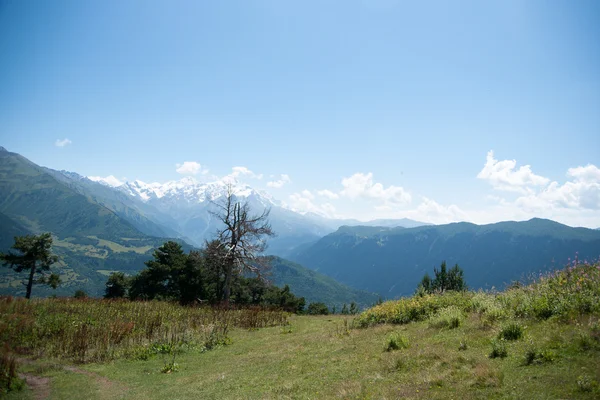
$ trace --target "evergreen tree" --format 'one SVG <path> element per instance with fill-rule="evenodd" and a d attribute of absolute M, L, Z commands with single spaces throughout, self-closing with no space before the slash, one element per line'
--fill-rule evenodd
<path fill-rule="evenodd" d="M 351 301 L 349 312 L 353 315 L 358 313 L 358 308 L 357 304 L 353 301 L 352 303 Z"/>
<path fill-rule="evenodd" d="M 316 302 L 314 303 L 310 303 L 307 310 L 308 314 L 313 315 L 328 315 L 329 311 L 327 307 L 324 303 L 320 302 Z"/>
<path fill-rule="evenodd" d="M 130 285 L 130 281 L 123 272 L 114 272 L 110 274 L 110 275 L 106 283 L 105 293 L 104 298 L 110 299 L 115 298 L 122 298 L 127 296 L 129 289 Z"/>
<path fill-rule="evenodd" d="M 455 264 L 455 266 L 451 268 L 448 274 L 448 284 L 449 290 L 462 291 L 467 290 L 467 286 L 464 280 L 464 271 L 460 268 L 458 264 Z"/>
<path fill-rule="evenodd" d="M 463 291 L 468 289 L 464 277 L 464 272 L 457 264 L 448 271 L 446 266 L 446 262 L 444 260 L 439 268 L 441 269 L 434 268 L 434 279 L 432 280 L 427 273 L 424 276 L 417 288 L 415 294 L 421 296 L 427 293 L 442 293 L 449 290 L 458 291 Z"/>
<path fill-rule="evenodd" d="M 440 270 L 434 268 L 435 277 L 433 281 L 432 287 L 433 291 L 444 292 L 448 287 L 449 282 L 448 281 L 448 275 L 447 270 L 446 263 L 444 260 L 440 266 Z"/>
<path fill-rule="evenodd" d="M 188 257 L 184 252 L 180 244 L 169 240 L 153 252 L 154 259 L 144 263 L 148 267 L 133 278 L 129 294 L 132 299 L 142 298 L 145 299 L 162 299 L 181 300 L 181 285 L 187 280 L 191 278 L 185 274 Z"/>
<path fill-rule="evenodd" d="M 423 289 L 425 292 L 430 293 L 432 290 L 432 281 L 428 273 L 425 273 L 425 274 L 422 279 L 420 285 Z"/>
<path fill-rule="evenodd" d="M 58 257 L 51 252 L 52 244 L 52 237 L 50 233 L 45 233 L 38 236 L 30 235 L 15 237 L 15 242 L 12 248 L 21 254 L 10 252 L 8 254 L 0 253 L 0 260 L 5 266 L 9 266 L 19 273 L 25 270 L 29 274 L 26 286 L 26 298 L 30 300 L 33 284 L 36 283 L 48 284 L 55 289 L 60 283 L 60 277 L 56 274 L 51 274 L 45 277 L 44 273 L 50 271 L 50 266 L 54 263 L 58 261 Z M 42 275 L 37 282 L 33 281 L 37 272 Z"/>

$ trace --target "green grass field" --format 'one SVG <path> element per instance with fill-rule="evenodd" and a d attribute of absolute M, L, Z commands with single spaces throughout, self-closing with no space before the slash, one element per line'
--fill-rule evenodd
<path fill-rule="evenodd" d="M 182 307 L 169 303 L 104 302 L 97 300 L 6 300 L 0 303 L 0 333 L 19 355 L 20 372 L 28 379 L 29 388 L 7 393 L 9 399 L 269 399 L 593 399 L 600 398 L 600 265 L 585 264 L 547 276 L 530 286 L 516 287 L 498 294 L 464 292 L 416 297 L 383 303 L 357 316 L 290 316 L 257 309 L 229 311 Z M 215 326 L 220 335 L 215 341 Z"/>
<path fill-rule="evenodd" d="M 363 329 L 349 329 L 347 324 L 350 320 L 341 316 L 329 317 L 292 316 L 289 327 L 273 327 L 256 330 L 234 329 L 231 333 L 232 344 L 203 353 L 188 352 L 175 357 L 180 371 L 167 374 L 160 372 L 165 362 L 159 355 L 146 361 L 118 360 L 107 363 L 79 365 L 73 370 L 65 370 L 59 365 L 69 365 L 60 362 L 40 359 L 24 366 L 23 371 L 49 378 L 49 399 L 87 398 L 92 399 L 237 399 L 241 398 L 264 399 L 292 398 L 307 399 L 333 398 L 352 399 L 374 398 L 457 399 L 520 398 L 525 399 L 598 398 L 599 393 L 592 383 L 600 381 L 600 350 L 581 346 L 580 335 L 589 331 L 589 321 L 585 319 L 569 325 L 548 321 L 527 323 L 523 339 L 508 344 L 508 357 L 489 359 L 491 348 L 490 341 L 497 336 L 499 328 L 482 327 L 479 317 L 473 313 L 458 329 L 440 329 L 432 327 L 425 321 L 398 326 L 384 325 Z M 554 352 L 554 360 L 525 366 L 526 354 L 533 342 L 538 348 Z M 386 341 L 393 332 L 408 338 L 409 348 L 385 352 Z M 34 398 L 35 393 L 28 391 L 8 398 Z M 590 383 L 589 391 L 577 383 L 587 379 Z"/>

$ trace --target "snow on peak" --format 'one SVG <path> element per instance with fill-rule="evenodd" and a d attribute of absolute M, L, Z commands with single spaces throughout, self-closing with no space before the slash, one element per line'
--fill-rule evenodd
<path fill-rule="evenodd" d="M 110 175 L 106 177 L 92 176 L 88 176 L 87 178 L 91 180 L 102 184 L 107 186 L 114 187 L 118 187 L 124 184 L 118 179 L 112 175 Z"/>
<path fill-rule="evenodd" d="M 123 184 L 118 188 L 131 196 L 140 198 L 144 202 L 152 200 L 160 200 L 162 202 L 192 204 L 202 203 L 206 201 L 214 201 L 226 195 L 231 186 L 234 195 L 241 198 L 247 198 L 251 196 L 257 199 L 265 206 L 276 205 L 275 200 L 268 194 L 264 192 L 256 190 L 245 184 L 241 184 L 234 177 L 227 177 L 217 181 L 206 183 L 200 182 L 192 177 L 185 177 L 179 180 L 170 181 L 163 183 L 147 183 L 137 180 Z"/>

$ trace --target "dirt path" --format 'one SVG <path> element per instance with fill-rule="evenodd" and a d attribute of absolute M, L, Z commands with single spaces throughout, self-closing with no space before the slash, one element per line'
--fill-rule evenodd
<path fill-rule="evenodd" d="M 19 376 L 24 379 L 27 385 L 32 391 L 34 395 L 33 398 L 36 400 L 45 400 L 49 398 L 50 392 L 50 384 L 49 386 L 50 379 L 46 377 L 42 377 L 26 373 L 19 373 Z"/>
<path fill-rule="evenodd" d="M 81 369 L 74 366 L 64 366 L 63 369 L 71 372 L 85 375 L 95 380 L 98 385 L 103 392 L 111 389 L 116 386 L 121 386 L 121 385 L 109 380 L 109 379 L 93 372 Z"/>
<path fill-rule="evenodd" d="M 122 393 L 128 389 L 120 383 L 114 382 L 96 373 L 89 371 L 70 365 L 65 365 L 61 367 L 67 371 L 78 374 L 82 374 L 94 380 L 98 384 L 100 394 L 104 395 L 111 393 L 111 389 L 116 390 Z M 38 376 L 30 373 L 19 373 L 19 376 L 24 379 L 27 385 L 33 391 L 35 400 L 44 400 L 50 398 L 50 378 Z M 21 358 L 16 360 L 20 364 L 34 364 L 35 361 L 25 358 Z"/>

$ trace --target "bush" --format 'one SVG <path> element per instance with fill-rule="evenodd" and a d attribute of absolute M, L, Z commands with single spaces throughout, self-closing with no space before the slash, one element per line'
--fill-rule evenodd
<path fill-rule="evenodd" d="M 323 303 L 321 302 L 317 302 L 313 303 L 310 303 L 307 310 L 307 313 L 311 315 L 328 315 L 329 313 L 328 307 Z"/>
<path fill-rule="evenodd" d="M 506 346 L 506 342 L 502 339 L 498 340 L 494 339 L 492 341 L 492 350 L 489 356 L 491 358 L 503 358 L 507 357 L 508 353 Z"/>
<path fill-rule="evenodd" d="M 502 328 L 498 336 L 499 339 L 503 339 L 512 341 L 517 340 L 522 338 L 524 333 L 524 328 L 518 323 L 512 322 L 514 323 L 510 323 Z"/>
<path fill-rule="evenodd" d="M 465 318 L 464 314 L 462 310 L 455 306 L 450 306 L 438 310 L 434 316 L 432 316 L 429 324 L 431 327 L 438 328 L 445 328 L 452 329 L 457 328 L 462 325 Z"/>
<path fill-rule="evenodd" d="M 85 291 L 81 290 L 76 290 L 73 296 L 74 298 L 79 299 L 83 299 L 88 297 L 87 293 Z"/>
<path fill-rule="evenodd" d="M 18 377 L 17 370 L 17 365 L 13 356 L 9 354 L 8 350 L 5 348 L 0 355 L 0 397 L 8 392 L 21 390 L 24 386 L 23 380 Z"/>
<path fill-rule="evenodd" d="M 541 319 L 556 318 L 571 319 L 582 315 L 600 312 L 600 264 L 576 263 L 566 268 L 543 276 L 532 285 L 510 289 L 498 296 L 498 299 L 505 309 L 512 311 L 519 317 L 532 317 Z"/>
<path fill-rule="evenodd" d="M 551 362 L 555 361 L 557 357 L 556 353 L 551 350 L 546 350 L 538 351 L 535 347 L 531 346 L 526 352 L 524 362 L 525 365 L 539 364 Z"/>
<path fill-rule="evenodd" d="M 592 378 L 586 375 L 581 375 L 583 376 L 579 376 L 577 380 L 577 384 L 579 391 L 584 392 L 591 392 L 597 390 L 599 386 L 598 382 Z"/>
<path fill-rule="evenodd" d="M 363 327 L 371 326 L 376 324 L 385 323 L 403 324 L 415 321 L 420 321 L 425 320 L 433 315 L 439 310 L 446 307 L 455 306 L 460 310 L 466 311 L 471 309 L 471 299 L 474 293 L 468 292 L 446 292 L 448 293 L 434 295 L 430 294 L 419 297 L 404 298 L 396 301 L 388 301 L 367 310 L 362 313 L 358 316 L 356 321 L 358 326 Z"/>
<path fill-rule="evenodd" d="M 404 349 L 409 347 L 409 341 L 407 337 L 398 333 L 393 333 L 388 336 L 385 343 L 384 351 L 390 351 Z"/>

